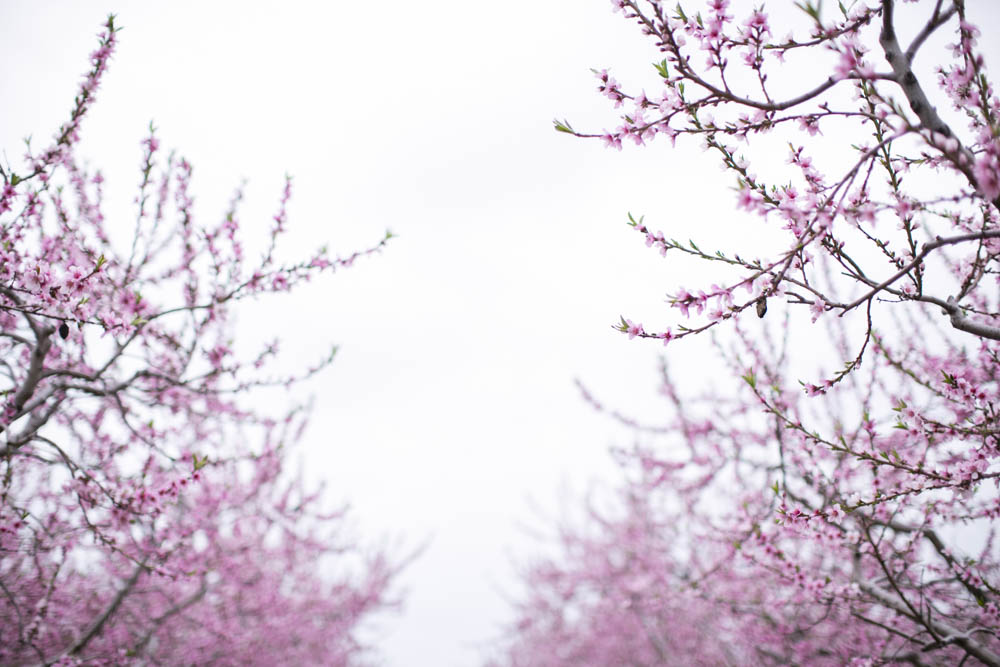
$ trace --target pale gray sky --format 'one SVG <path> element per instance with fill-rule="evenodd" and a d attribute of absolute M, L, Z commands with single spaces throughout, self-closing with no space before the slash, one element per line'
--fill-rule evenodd
<path fill-rule="evenodd" d="M 401 579 L 408 594 L 404 613 L 380 623 L 378 641 L 387 666 L 477 664 L 508 610 L 502 593 L 514 591 L 511 556 L 528 556 L 535 548 L 521 527 L 538 524 L 534 507 L 557 508 L 560 496 L 615 473 L 606 447 L 623 443 L 621 432 L 585 406 L 572 382 L 578 376 L 607 401 L 649 416 L 654 410 L 658 345 L 632 342 L 610 328 L 620 314 L 634 315 L 652 330 L 673 320 L 662 300 L 668 289 L 705 282 L 689 263 L 662 259 L 623 224 L 628 211 L 641 213 L 670 236 L 699 238 L 705 247 L 741 248 L 753 232 L 737 222 L 722 172 L 694 145 L 614 151 L 552 131 L 551 118 L 567 117 L 579 128 L 613 127 L 612 106 L 597 94 L 590 68 L 613 67 L 619 80 L 655 84 L 653 49 L 602 0 L 477 2 L 166 2 L 1 0 L 0 47 L 5 64 L 0 83 L 0 145 L 15 162 L 27 134 L 44 144 L 65 118 L 99 28 L 109 10 L 119 15 L 120 45 L 83 132 L 81 153 L 106 172 L 108 209 L 126 219 L 138 179 L 139 143 L 153 118 L 164 146 L 175 147 L 193 163 L 197 216 L 217 220 L 233 187 L 246 177 L 245 229 L 267 229 L 286 171 L 296 178 L 290 221 L 295 253 L 326 244 L 345 253 L 376 241 L 388 227 L 398 235 L 384 253 L 283 300 L 247 309 L 241 334 L 260 339 L 281 335 L 289 368 L 309 365 L 333 342 L 342 346 L 335 364 L 301 391 L 316 397 L 316 410 L 301 450 L 309 475 L 326 481 L 332 497 L 350 500 L 359 532 L 366 540 L 430 545 Z M 706 346 L 695 341 L 673 360 L 683 373 L 698 376 Z M 705 224 L 730 220 L 721 230 Z"/>
<path fill-rule="evenodd" d="M 502 594 L 515 590 L 510 558 L 534 551 L 522 526 L 538 525 L 533 504 L 552 509 L 563 491 L 614 472 L 605 450 L 619 438 L 613 426 L 586 408 L 572 382 L 576 376 L 625 406 L 654 400 L 656 345 L 634 345 L 610 328 L 620 313 L 666 316 L 662 294 L 678 277 L 623 224 L 628 210 L 659 216 L 664 229 L 707 215 L 690 193 L 699 181 L 720 176 L 713 164 L 681 164 L 682 154 L 667 149 L 615 152 L 552 131 L 551 118 L 569 116 L 578 126 L 613 124 L 612 108 L 597 94 L 590 68 L 619 64 L 652 81 L 651 52 L 603 1 L 566 4 L 523 0 L 503 3 L 121 2 L 49 2 L 6 0 L 0 4 L 0 41 L 5 64 L 0 83 L 0 146 L 16 161 L 27 134 L 44 143 L 64 120 L 101 24 L 110 10 L 119 15 L 120 45 L 83 132 L 82 154 L 105 171 L 108 207 L 128 220 L 145 128 L 152 118 L 166 147 L 175 147 L 193 163 L 197 216 L 217 220 L 233 187 L 248 178 L 244 228 L 266 230 L 286 171 L 296 179 L 289 227 L 300 252 L 325 244 L 344 253 L 376 241 L 387 227 L 398 235 L 384 253 L 292 296 L 247 311 L 241 335 L 282 338 L 289 368 L 311 364 L 331 342 L 341 345 L 336 363 L 301 393 L 315 395 L 316 411 L 302 447 L 307 473 L 326 480 L 332 497 L 348 499 L 363 539 L 430 545 L 401 579 L 408 598 L 402 615 L 384 618 L 376 635 L 387 666 L 477 664 L 508 609 Z"/>

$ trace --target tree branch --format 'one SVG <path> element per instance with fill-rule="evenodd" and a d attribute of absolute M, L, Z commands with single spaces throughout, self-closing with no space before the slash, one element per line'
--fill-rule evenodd
<path fill-rule="evenodd" d="M 143 573 L 149 570 L 144 562 L 138 564 L 133 573 L 105 610 L 92 624 L 88 630 L 59 657 L 63 657 L 77 654 L 85 648 L 90 641 L 99 635 L 106 622 L 111 618 L 134 587 Z M 59 661 L 56 659 L 47 664 L 52 664 Z"/>
<path fill-rule="evenodd" d="M 908 51 L 904 53 L 899 45 L 893 26 L 893 0 L 882 0 L 882 14 L 883 24 L 879 39 L 886 59 L 893 70 L 895 81 L 902 89 L 911 109 L 917 116 L 922 127 L 950 138 L 957 143 L 955 150 L 942 152 L 950 161 L 967 179 L 973 187 L 979 187 L 972 168 L 975 160 L 968 148 L 964 147 L 949 127 L 938 114 L 935 108 L 931 105 L 910 66 L 912 57 L 911 50 L 914 54 L 923 34 L 919 35 Z M 936 26 L 933 19 L 924 29 L 933 31 Z"/>
<path fill-rule="evenodd" d="M 964 315 L 961 308 L 956 302 L 954 297 L 949 297 L 947 301 L 948 306 L 944 309 L 949 313 L 951 323 L 954 328 L 985 338 L 996 340 L 1000 340 L 1000 328 L 971 320 Z"/>
<path fill-rule="evenodd" d="M 942 0 L 937 0 L 935 8 L 930 19 L 918 35 L 914 39 L 910 46 L 906 50 L 905 55 L 907 64 L 911 64 L 917 51 L 931 34 L 939 27 L 945 23 L 956 13 L 957 9 L 954 5 L 948 10 L 944 14 L 940 14 Z"/>
<path fill-rule="evenodd" d="M 921 263 L 929 253 L 943 246 L 990 238 L 1000 238 L 1000 230 L 989 230 L 980 232 L 975 232 L 946 238 L 938 237 L 933 241 L 925 244 L 920 252 L 908 263 L 892 276 L 877 285 L 860 297 L 843 308 L 841 316 L 873 297 L 879 292 L 887 288 L 893 283 L 907 274 Z M 1000 340 L 1000 328 L 972 321 L 965 317 L 954 297 L 950 297 L 947 302 L 942 302 L 938 299 L 933 299 L 933 303 L 941 306 L 950 316 L 953 327 L 989 339 Z M 930 299 L 921 298 L 926 301 Z"/>
<path fill-rule="evenodd" d="M 909 607 L 894 595 L 887 591 L 869 582 L 859 582 L 860 588 L 880 603 L 899 614 L 932 628 L 936 634 L 942 637 L 942 642 L 952 643 L 961 647 L 968 653 L 985 664 L 996 667 L 1000 667 L 1000 656 L 970 636 L 970 633 L 960 631 L 944 621 L 936 620 L 926 617 L 920 618 L 914 616 Z"/>

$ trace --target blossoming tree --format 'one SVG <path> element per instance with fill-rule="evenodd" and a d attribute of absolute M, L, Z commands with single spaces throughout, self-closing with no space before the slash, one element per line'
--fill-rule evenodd
<path fill-rule="evenodd" d="M 713 0 L 699 13 L 653 0 L 612 0 L 659 50 L 659 90 L 631 92 L 606 71 L 598 71 L 599 91 L 623 111 L 617 129 L 589 134 L 558 120 L 557 131 L 602 139 L 609 147 L 698 138 L 737 183 L 736 205 L 784 240 L 761 259 L 672 239 L 631 215 L 628 223 L 667 259 L 682 253 L 716 265 L 720 279 L 711 287 L 675 290 L 667 300 L 686 323 L 655 332 L 624 316 L 617 327 L 631 338 L 669 342 L 707 332 L 741 389 L 725 393 L 685 392 L 664 361 L 665 423 L 649 427 L 609 409 L 633 430 L 636 444 L 617 453 L 626 474 L 615 504 L 589 509 L 583 522 L 559 530 L 562 557 L 539 560 L 525 570 L 526 590 L 500 662 L 513 665 L 606 664 L 1000 664 L 1000 547 L 995 539 L 1000 507 L 1000 316 L 997 285 L 1000 271 L 1000 104 L 976 44 L 979 33 L 961 0 L 844 2 L 834 9 L 809 0 L 796 3 L 809 26 L 781 37 L 763 8 Z M 786 142 L 789 168 L 756 173 L 778 139 Z M 814 80 L 781 78 L 805 61 Z M 827 133 L 837 137 L 837 144 L 813 151 Z M 831 358 L 839 360 L 832 374 L 821 371 Z M 794 313 L 808 307 L 812 323 Z M 795 344 L 807 335 L 808 352 Z"/>
<path fill-rule="evenodd" d="M 190 192 L 192 169 L 186 160 L 163 155 L 154 131 L 145 139 L 133 230 L 106 222 L 102 210 L 102 177 L 83 168 L 74 156 L 81 122 L 92 104 L 117 40 L 113 16 L 106 24 L 69 118 L 46 151 L 28 150 L 24 166 L 3 165 L 0 201 L 0 362 L 3 385 L 0 448 L 0 664 L 353 664 L 367 650 L 357 634 L 360 621 L 395 603 L 389 591 L 398 564 L 357 544 L 345 527 L 343 510 L 329 510 L 320 494 L 287 470 L 288 449 L 304 425 L 304 409 L 271 416 L 248 407 L 245 394 L 266 386 L 285 387 L 327 365 L 329 358 L 294 377 L 275 368 L 276 343 L 245 359 L 236 348 L 233 309 L 240 300 L 287 291 L 318 274 L 349 266 L 357 257 L 377 251 L 389 236 L 368 250 L 337 259 L 323 251 L 298 263 L 282 263 L 276 250 L 285 228 L 291 181 L 287 182 L 259 260 L 243 252 L 238 191 L 219 225 L 196 220 Z"/>

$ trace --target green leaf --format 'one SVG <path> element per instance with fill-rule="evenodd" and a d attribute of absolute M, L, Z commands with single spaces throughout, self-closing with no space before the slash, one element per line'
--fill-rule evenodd
<path fill-rule="evenodd" d="M 816 21 L 818 22 L 820 18 L 820 11 L 819 7 L 810 2 L 803 1 L 794 3 L 796 7 L 797 7 L 803 11 Z"/>
<path fill-rule="evenodd" d="M 556 131 L 572 134 L 576 134 L 575 130 L 571 126 L 567 119 L 560 121 L 554 118 L 553 123 Z"/>

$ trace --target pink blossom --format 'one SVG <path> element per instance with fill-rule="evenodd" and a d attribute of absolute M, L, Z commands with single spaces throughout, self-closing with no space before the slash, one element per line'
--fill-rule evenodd
<path fill-rule="evenodd" d="M 807 132 L 810 136 L 814 136 L 822 134 L 819 128 L 818 120 L 819 120 L 817 116 L 804 116 L 799 119 L 799 128 Z"/>
<path fill-rule="evenodd" d="M 978 188 L 985 198 L 992 200 L 1000 196 L 1000 162 L 996 154 L 985 153 L 978 158 L 974 164 L 974 171 L 976 178 Z"/>
<path fill-rule="evenodd" d="M 630 320 L 626 320 L 627 327 L 626 330 L 630 340 L 638 336 L 644 336 L 645 334 L 642 325 L 638 323 L 634 323 Z"/>
<path fill-rule="evenodd" d="M 826 303 L 820 298 L 816 298 L 810 306 L 811 320 L 814 324 L 820 316 L 826 311 Z"/>

